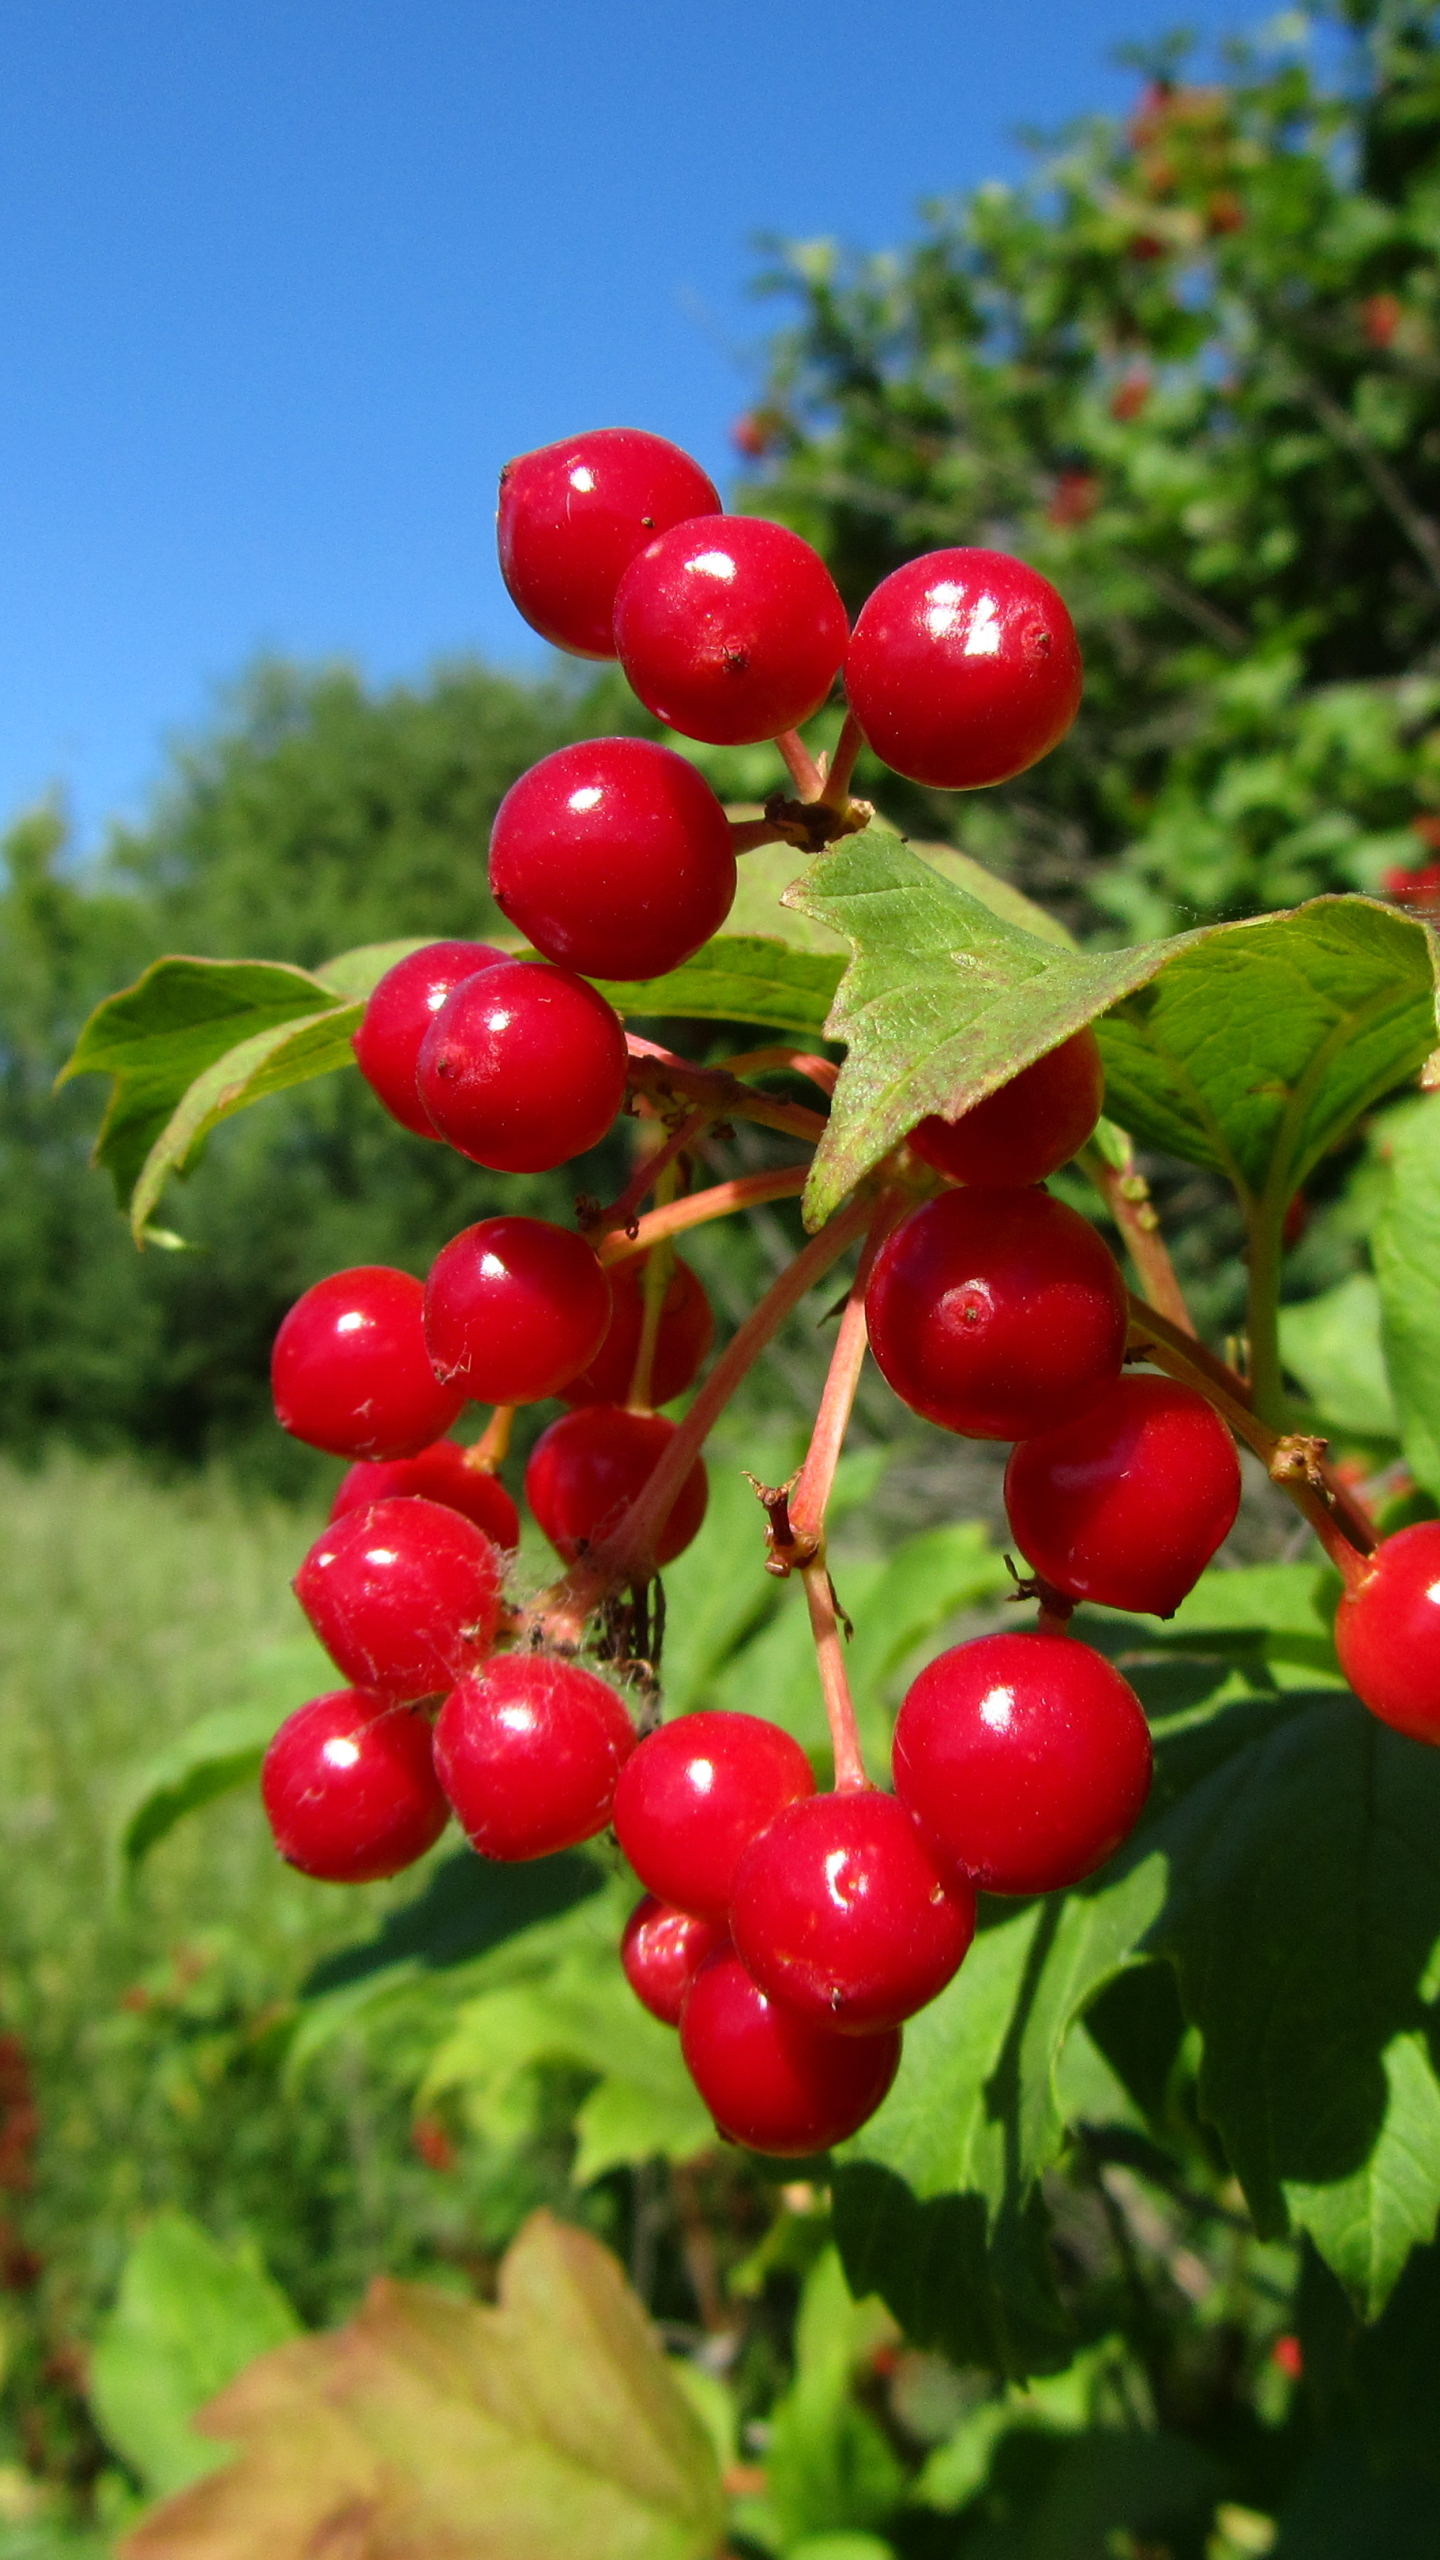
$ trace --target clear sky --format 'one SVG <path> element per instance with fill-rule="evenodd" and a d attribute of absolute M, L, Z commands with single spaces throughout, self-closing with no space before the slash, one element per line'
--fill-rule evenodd
<path fill-rule="evenodd" d="M 111 813 L 142 808 L 169 734 L 203 721 L 216 689 L 262 647 L 311 659 L 344 654 L 375 678 L 418 674 L 438 656 L 472 651 L 521 666 L 540 655 L 500 588 L 491 535 L 494 475 L 507 454 L 592 423 L 637 423 L 673 435 L 723 480 L 735 469 L 726 427 L 745 404 L 772 309 L 749 298 L 756 233 L 835 234 L 873 248 L 913 235 L 918 199 L 1019 170 L 1014 130 L 1125 102 L 1134 82 L 1108 59 L 1115 44 L 1184 21 L 1208 37 L 1253 15 L 1235 0 L 728 0 L 716 7 L 633 0 L 107 0 L 10 0 L 0 15 L 0 560 L 0 815 L 59 785 L 88 844 Z"/>

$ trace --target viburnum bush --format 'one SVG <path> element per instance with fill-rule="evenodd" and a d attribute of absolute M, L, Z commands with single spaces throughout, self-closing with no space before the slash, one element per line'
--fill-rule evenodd
<path fill-rule="evenodd" d="M 291 1308 L 275 1342 L 275 1411 L 287 1431 L 353 1463 L 295 1589 L 338 1680 L 281 1726 L 264 1760 L 263 1797 L 282 1853 L 311 1876 L 369 1881 L 419 1859 L 453 1813 L 482 1859 L 525 1862 L 612 1834 L 639 1887 L 619 1961 L 640 2004 L 669 2027 L 718 2132 L 764 2156 L 809 2160 L 836 2147 L 835 2228 L 852 2284 L 883 2293 L 914 2339 L 1035 2371 L 1063 2331 L 1036 2190 L 1065 2133 L 1054 2072 L 1074 2021 L 1161 1959 L 1202 2046 L 1198 2104 L 1263 2233 L 1300 2228 L 1373 2314 L 1440 2207 L 1440 2087 L 1427 2038 L 1440 1828 L 1440 1522 L 1423 1491 L 1393 1533 L 1290 1402 L 1277 1318 L 1287 1213 L 1310 1171 L 1437 1054 L 1436 941 L 1419 916 L 1355 895 L 1121 949 L 1089 949 L 965 856 L 912 850 L 850 788 L 862 743 L 903 779 L 949 790 L 1006 783 L 1062 739 L 1081 701 L 1081 655 L 1063 598 L 1037 571 L 993 548 L 948 546 L 895 569 L 849 622 L 824 562 L 789 529 L 725 514 L 699 467 L 658 436 L 607 429 L 525 455 L 501 476 L 501 563 L 518 609 L 562 648 L 618 658 L 643 702 L 684 738 L 777 749 L 776 787 L 760 816 L 732 819 L 682 753 L 628 736 L 560 749 L 518 780 L 495 819 L 489 886 L 520 941 L 371 946 L 318 969 L 166 958 L 91 1019 L 71 1065 L 116 1078 L 100 1146 L 145 1240 L 164 1188 L 222 1118 L 270 1092 L 353 1063 L 404 1128 L 501 1176 L 553 1171 L 631 1116 L 641 1145 L 614 1200 L 578 1198 L 571 1228 L 504 1210 L 463 1228 L 419 1279 L 373 1266 L 331 1275 Z M 866 1353 L 905 1406 L 946 1433 L 1012 1446 L 1006 1477 L 1018 1616 L 923 1663 L 900 1701 L 890 1766 L 862 1748 L 826 1518 Z M 706 1440 L 791 1313 L 842 1262 L 850 1273 L 807 1454 L 785 1483 L 758 1482 L 753 1570 L 803 1584 L 831 1741 L 822 1763 L 768 1716 L 706 1707 L 665 1720 L 663 1568 L 706 1534 Z M 1210 1616 L 1210 1673 L 1187 1698 L 1146 1675 L 1205 1652 L 1182 1613 L 1237 1518 L 1243 1447 L 1288 1498 L 1327 1594 L 1346 1694 L 1319 1620 L 1298 1640 L 1312 1683 L 1274 1676 L 1265 1646 Z M 1248 1231 L 1248 1325 L 1223 1347 L 1197 1337 L 1136 1156 L 1143 1147 L 1226 1177 Z M 678 1249 L 690 1230 L 799 1198 L 808 1237 L 712 1358 L 713 1311 Z M 543 1588 L 521 1569 L 505 1469 L 517 1407 L 562 1401 L 530 1449 L 523 1497 L 557 1561 Z M 1395 1210 L 1390 1298 L 1412 1307 L 1433 1206 Z M 626 1026 L 730 1025 L 703 1061 Z M 799 734 L 840 683 L 849 709 L 829 760 Z M 768 1133 L 778 1160 L 738 1171 L 726 1152 L 740 1123 Z M 467 1401 L 491 1408 L 472 1446 L 445 1437 Z"/>

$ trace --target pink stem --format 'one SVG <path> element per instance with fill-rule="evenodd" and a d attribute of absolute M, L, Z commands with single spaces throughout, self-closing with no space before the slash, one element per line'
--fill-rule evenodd
<path fill-rule="evenodd" d="M 813 1549 L 823 1562 L 824 1521 L 868 1343 L 865 1296 L 874 1263 L 882 1245 L 909 1205 L 906 1194 L 894 1190 L 883 1193 L 873 1212 L 865 1246 L 841 1316 L 839 1330 L 807 1453 L 787 1506 L 793 1542 L 798 1550 Z"/>
<path fill-rule="evenodd" d="M 856 1791 L 870 1786 L 861 1749 L 831 1577 L 822 1556 L 801 1567 L 831 1741 L 836 1792 Z"/>
<path fill-rule="evenodd" d="M 793 729 L 777 736 L 774 742 L 794 782 L 798 796 L 805 801 L 820 801 L 825 789 L 826 777 L 797 732 Z"/>
<path fill-rule="evenodd" d="M 607 1269 L 644 1256 L 656 1242 L 751 1206 L 803 1193 L 808 1177 L 808 1164 L 778 1168 L 734 1178 L 697 1193 L 686 1195 L 641 1217 L 630 1234 L 611 1228 L 597 1247 L 601 1262 Z"/>
<path fill-rule="evenodd" d="M 786 1069 L 805 1076 L 829 1095 L 833 1095 L 840 1071 L 840 1063 L 779 1044 L 731 1057 L 719 1062 L 720 1069 L 742 1080 L 770 1070 Z"/>
<path fill-rule="evenodd" d="M 818 796 L 825 805 L 842 811 L 850 799 L 850 785 L 858 755 L 865 742 L 862 732 L 852 713 L 847 712 L 828 775 Z"/>
<path fill-rule="evenodd" d="M 679 1156 L 701 1136 L 714 1115 L 704 1109 L 693 1112 L 661 1146 L 643 1158 L 625 1189 L 607 1209 L 602 1210 L 589 1232 L 592 1241 L 600 1234 L 613 1229 L 625 1230 L 632 1224 L 640 1202 Z"/>

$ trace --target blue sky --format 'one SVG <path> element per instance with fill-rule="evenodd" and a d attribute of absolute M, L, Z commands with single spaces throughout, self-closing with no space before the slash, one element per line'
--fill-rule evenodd
<path fill-rule="evenodd" d="M 749 297 L 755 234 L 834 235 L 878 247 L 914 233 L 917 200 L 1019 169 L 1014 130 L 1124 101 L 1133 84 L 1107 60 L 1112 46 L 1184 22 L 1211 36 L 1253 13 L 1198 0 L 751 0 L 686 9 L 651 0 L 57 0 L 11 0 L 0 19 L 0 561 L 0 814 L 60 786 L 89 845 L 113 812 L 137 812 L 162 768 L 165 737 L 204 721 L 217 688 L 260 649 L 352 658 L 374 679 L 419 674 L 435 657 L 470 651 L 522 666 L 540 655 L 505 599 L 492 558 L 493 479 L 508 453 L 594 423 L 639 423 L 675 436 L 723 480 L 735 469 L 726 428 L 745 403 L 770 310 Z"/>

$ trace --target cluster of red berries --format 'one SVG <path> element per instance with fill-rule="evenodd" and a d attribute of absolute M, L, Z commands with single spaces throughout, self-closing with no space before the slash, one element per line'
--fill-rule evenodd
<path fill-rule="evenodd" d="M 603 1547 L 649 1479 L 676 1426 L 656 1411 L 697 1379 L 714 1331 L 703 1287 L 682 1263 L 654 1276 L 547 1221 L 498 1214 L 452 1238 L 425 1279 L 371 1266 L 322 1280 L 290 1310 L 273 1349 L 275 1411 L 292 1434 L 353 1462 L 295 1588 L 346 1683 L 290 1717 L 266 1755 L 263 1794 L 282 1854 L 310 1874 L 350 1882 L 392 1875 L 432 1845 L 452 1811 L 481 1855 L 518 1861 L 577 1845 L 611 1826 L 646 1892 L 625 1933 L 624 1968 L 646 2008 L 679 2028 L 687 2065 L 722 2131 L 765 2152 L 805 2156 L 855 2131 L 894 2078 L 903 2023 L 950 1981 L 971 1942 L 977 1889 L 1025 1896 L 1074 1884 L 1111 1854 L 1138 1817 L 1150 1783 L 1150 1736 L 1137 1698 L 1113 1665 L 1064 1629 L 1074 1602 L 1170 1614 L 1229 1532 L 1241 1490 L 1231 1435 L 1202 1395 L 1165 1377 L 1124 1374 L 1128 1307 L 1118 1266 L 1094 1228 L 1042 1186 L 1092 1135 L 1103 1099 L 1100 1049 L 1086 1029 L 956 1120 L 924 1119 L 895 1163 L 920 1200 L 875 1256 L 865 1303 L 879 1368 L 911 1409 L 960 1434 L 1015 1443 L 1005 1482 L 1010 1521 L 1045 1608 L 1040 1629 L 956 1645 L 921 1673 L 900 1707 L 891 1796 L 859 1781 L 818 1794 L 809 1759 L 785 1732 L 750 1715 L 699 1712 L 640 1737 L 615 1685 L 569 1655 L 530 1649 L 502 1594 L 520 1523 L 486 1439 L 468 1451 L 446 1436 L 469 1400 L 507 1408 L 559 1396 L 569 1408 L 536 1442 L 524 1480 L 532 1515 L 566 1564 Z M 863 734 L 897 770 L 931 784 L 976 785 L 1019 771 L 1063 735 L 1079 700 L 1079 653 L 1061 600 L 1023 565 L 984 551 L 937 552 L 886 579 L 850 630 L 824 563 L 787 528 L 727 515 L 699 467 L 658 437 L 607 430 L 521 458 L 501 480 L 501 565 L 521 612 L 562 648 L 620 659 L 642 702 L 688 736 L 727 743 L 779 736 L 809 716 L 842 677 Z M 724 923 L 737 876 L 729 821 L 692 764 L 644 740 L 600 739 L 552 754 L 514 785 L 494 822 L 490 884 L 540 960 L 465 941 L 431 944 L 397 963 L 374 989 L 354 1043 L 361 1072 L 399 1123 L 498 1171 L 546 1171 L 595 1145 L 625 1103 L 629 1056 L 621 1019 L 591 979 L 645 980 L 677 967 Z M 1341 1657 L 1364 1698 L 1413 1732 L 1417 1710 L 1396 1700 L 1391 1583 L 1420 1540 L 1432 1584 L 1409 1612 L 1440 1609 L 1440 1526 L 1392 1540 L 1341 1610 Z M 656 1565 L 682 1552 L 704 1518 L 707 1478 L 697 1457 L 653 1541 Z M 1425 1708 L 1440 1739 L 1440 1676 Z"/>

